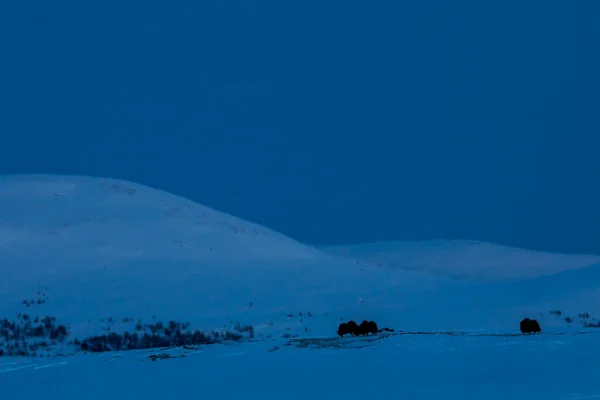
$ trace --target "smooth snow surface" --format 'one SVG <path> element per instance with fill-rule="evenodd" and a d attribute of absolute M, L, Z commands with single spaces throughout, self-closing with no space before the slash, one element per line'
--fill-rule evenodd
<path fill-rule="evenodd" d="M 308 399 L 489 399 L 505 400 L 510 399 L 600 399 L 598 356 L 600 352 L 600 334 L 587 335 L 491 337 L 397 336 L 364 348 L 341 348 L 305 349 L 288 346 L 271 352 L 273 343 L 240 344 L 229 346 L 209 346 L 199 351 L 186 352 L 185 357 L 151 361 L 146 353 L 88 355 L 50 360 L 0 359 L 0 380 L 3 396 L 8 399 L 78 399 L 95 400 L 118 399 L 185 399 L 190 398 L 303 400 Z M 156 352 L 177 355 L 184 352 Z"/>
<path fill-rule="evenodd" d="M 320 248 L 331 254 L 352 258 L 382 266 L 397 269 L 427 271 L 447 277 L 456 277 L 473 281 L 493 281 L 540 277 L 600 263 L 600 255 L 558 254 L 527 250 L 483 242 L 460 240 L 435 240 L 433 241 L 379 242 L 342 246 L 324 246 Z"/>
<path fill-rule="evenodd" d="M 336 254 L 302 244 L 276 232 L 161 191 L 119 180 L 68 176 L 0 176 L 0 319 L 14 320 L 26 312 L 30 318 L 52 316 L 69 327 L 69 341 L 87 336 L 135 330 L 136 321 L 147 323 L 172 320 L 190 323 L 191 328 L 206 331 L 232 328 L 237 322 L 254 327 L 254 341 L 201 346 L 199 350 L 161 349 L 89 354 L 57 342 L 43 351 L 44 358 L 0 357 L 0 382 L 3 397 L 26 399 L 107 399 L 208 397 L 258 399 L 336 399 L 393 398 L 583 398 L 600 393 L 598 357 L 600 329 L 592 327 L 600 314 L 600 263 L 593 257 L 572 258 L 498 247 L 461 262 L 448 261 L 438 271 L 429 257 L 433 247 L 407 243 L 406 268 L 385 268 L 365 259 Z M 337 338 L 335 332 L 340 321 L 376 320 L 379 326 L 425 334 L 369 338 Z M 518 324 L 523 317 L 539 319 L 543 335 L 519 336 Z M 449 256 L 462 251 L 464 243 L 436 242 Z M 184 352 L 186 357 L 149 361 L 147 356 L 164 353 Z M 307 340 L 318 347 L 301 348 L 288 337 Z M 506 273 L 492 259 L 512 260 Z M 463 336 L 428 335 L 433 332 L 463 332 Z M 456 275 L 486 279 L 453 279 Z M 0 349 L 7 344 L 0 333 Z"/>

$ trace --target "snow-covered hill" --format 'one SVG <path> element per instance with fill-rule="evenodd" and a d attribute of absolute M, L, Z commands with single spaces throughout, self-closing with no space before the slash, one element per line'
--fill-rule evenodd
<path fill-rule="evenodd" d="M 538 277 L 576 269 L 594 264 L 600 263 L 600 255 L 560 254 L 541 252 L 476 241 L 456 240 L 434 240 L 429 241 L 377 242 L 343 246 L 321 246 L 322 250 L 328 253 L 360 260 L 378 265 L 397 269 L 427 271 L 443 276 L 460 278 L 472 281 L 490 281 L 509 280 Z"/>
<path fill-rule="evenodd" d="M 182 333 L 207 335 L 213 342 L 217 338 L 277 341 L 290 336 L 309 338 L 334 336 L 340 321 L 373 319 L 382 327 L 406 330 L 455 330 L 517 332 L 520 318 L 545 314 L 542 327 L 558 330 L 583 328 L 581 319 L 567 325 L 562 316 L 547 313 L 567 301 L 571 312 L 589 312 L 591 321 L 600 312 L 595 291 L 599 268 L 573 269 L 569 279 L 580 293 L 570 293 L 563 276 L 545 276 L 514 284 L 502 282 L 475 284 L 422 271 L 388 268 L 327 253 L 291 239 L 279 233 L 164 192 L 133 183 L 111 179 L 65 176 L 0 176 L 0 350 L 13 354 L 53 354 L 85 349 L 83 343 L 110 349 L 142 340 L 158 345 L 180 341 Z M 417 249 L 412 255 L 417 266 Z"/>
<path fill-rule="evenodd" d="M 257 337 L 292 335 L 333 335 L 341 318 L 377 319 L 383 324 L 393 324 L 394 311 L 406 310 L 410 296 L 421 297 L 448 281 L 420 273 L 390 272 L 371 265 L 360 265 L 333 257 L 270 230 L 161 191 L 119 180 L 68 176 L 5 176 L 0 179 L 0 316 L 21 325 L 33 320 L 29 332 L 47 316 L 68 327 L 71 340 L 113 332 L 141 332 L 138 325 L 168 325 L 169 321 L 188 323 L 191 330 L 213 331 L 251 325 Z"/>

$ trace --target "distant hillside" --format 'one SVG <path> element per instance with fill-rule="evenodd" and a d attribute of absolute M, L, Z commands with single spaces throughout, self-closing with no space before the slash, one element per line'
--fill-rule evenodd
<path fill-rule="evenodd" d="M 320 246 L 322 250 L 332 254 L 372 263 L 377 265 L 396 269 L 425 271 L 448 277 L 455 277 L 475 281 L 493 281 L 532 278 L 580 268 L 600 262 L 600 256 L 590 255 L 555 254 L 522 249 L 482 242 L 457 240 L 436 240 L 432 241 L 379 242 L 342 246 Z"/>

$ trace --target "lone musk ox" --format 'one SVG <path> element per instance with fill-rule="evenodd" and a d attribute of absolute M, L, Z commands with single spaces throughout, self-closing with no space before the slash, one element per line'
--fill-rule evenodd
<path fill-rule="evenodd" d="M 350 322 L 340 324 L 337 332 L 339 336 L 344 336 L 345 334 L 349 334 L 352 336 L 356 336 L 358 335 L 359 327 L 355 322 L 351 320 Z"/>
<path fill-rule="evenodd" d="M 537 333 L 541 333 L 541 328 L 537 320 L 533 320 L 528 318 L 524 318 L 520 323 L 520 331 L 525 334 Z"/>
<path fill-rule="evenodd" d="M 378 328 L 377 324 L 373 321 L 368 321 L 364 320 L 362 322 L 358 328 L 358 334 L 361 335 L 367 335 L 371 332 L 375 336 L 378 332 Z"/>

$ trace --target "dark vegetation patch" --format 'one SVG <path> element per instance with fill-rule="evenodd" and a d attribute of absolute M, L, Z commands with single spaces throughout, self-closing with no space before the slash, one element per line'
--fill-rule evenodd
<path fill-rule="evenodd" d="M 173 358 L 183 358 L 187 356 L 183 354 L 181 355 L 175 356 L 168 354 L 155 354 L 157 355 L 152 355 L 148 356 L 152 361 L 163 360 Z"/>
<path fill-rule="evenodd" d="M 309 318 L 313 317 L 313 313 L 309 311 L 309 312 L 304 313 L 301 311 L 300 311 L 296 314 L 289 313 L 285 315 L 287 318 L 302 317 L 304 316 Z"/>
<path fill-rule="evenodd" d="M 595 318 L 593 318 L 589 312 L 581 312 L 583 313 L 578 313 L 576 317 L 582 325 L 586 328 L 600 328 L 600 322 Z M 565 316 L 564 320 L 567 324 L 571 324 L 575 322 L 575 318 L 569 316 Z M 556 316 L 561 316 L 562 312 L 559 310 L 551 310 L 550 313 Z"/>
<path fill-rule="evenodd" d="M 205 344 L 212 344 L 246 340 L 254 338 L 254 328 L 250 325 L 243 325 L 238 322 L 229 328 L 225 327 L 221 330 L 208 332 L 190 329 L 190 323 L 175 321 L 164 322 L 157 320 L 156 314 L 152 315 L 152 323 L 143 323 L 141 319 L 135 319 L 131 315 L 118 318 L 110 317 L 100 319 L 102 334 L 88 337 L 72 337 L 69 326 L 57 323 L 57 318 L 52 316 L 34 316 L 29 313 L 17 313 L 15 318 L 0 318 L 0 356 L 17 356 L 40 357 L 62 354 L 64 350 L 72 351 L 103 352 L 167 347 L 190 346 Z M 22 300 L 22 304 L 26 309 L 46 303 L 50 298 L 47 293 L 47 288 L 40 287 L 35 298 Z"/>
<path fill-rule="evenodd" d="M 600 328 L 600 323 L 596 319 L 591 316 L 589 312 L 582 312 L 577 315 L 578 318 L 582 325 L 586 328 Z"/>
<path fill-rule="evenodd" d="M 35 305 L 41 305 L 46 303 L 49 299 L 49 297 L 46 292 L 47 288 L 40 288 L 42 287 L 38 288 L 37 297 L 32 299 L 25 299 L 21 302 L 25 307 L 29 308 Z"/>
<path fill-rule="evenodd" d="M 585 328 L 600 328 L 600 322 L 598 321 L 591 321 L 593 322 L 584 321 L 583 324 Z"/>
<path fill-rule="evenodd" d="M 35 356 L 39 354 L 41 350 L 49 350 L 50 347 L 65 342 L 69 334 L 68 328 L 64 325 L 56 323 L 56 318 L 48 316 L 41 318 L 19 313 L 16 321 L 11 321 L 6 318 L 0 319 L 0 355 L 11 356 Z"/>
<path fill-rule="evenodd" d="M 155 323 L 142 325 L 140 321 L 136 325 L 136 332 L 112 333 L 88 337 L 80 340 L 76 339 L 72 342 L 79 350 L 93 352 L 102 352 L 145 349 L 213 344 L 231 341 L 240 341 L 254 337 L 253 326 L 236 323 L 232 331 L 226 330 L 222 332 L 215 331 L 209 332 L 203 332 L 199 330 L 189 330 L 190 324 L 173 321 L 166 323 L 159 321 Z"/>
<path fill-rule="evenodd" d="M 16 320 L 0 319 L 0 356 L 21 356 L 40 357 L 49 356 L 52 348 L 58 345 L 72 346 L 75 351 L 100 352 L 158 348 L 165 347 L 190 346 L 204 344 L 212 344 L 251 339 L 255 336 L 253 326 L 236 323 L 231 330 L 205 332 L 198 330 L 190 330 L 190 324 L 170 320 L 167 324 L 160 321 L 149 324 L 143 324 L 139 319 L 133 332 L 125 331 L 121 333 L 111 332 L 105 334 L 81 338 L 71 338 L 68 326 L 57 323 L 56 317 L 46 316 L 41 318 L 19 313 Z M 115 322 L 113 318 L 108 318 L 109 323 Z M 126 321 L 134 321 L 129 316 Z"/>

